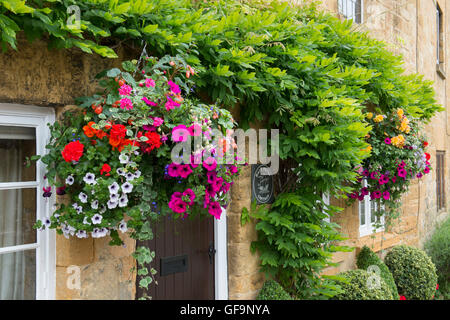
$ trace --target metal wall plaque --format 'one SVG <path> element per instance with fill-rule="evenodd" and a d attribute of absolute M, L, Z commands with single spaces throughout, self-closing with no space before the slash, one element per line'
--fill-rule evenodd
<path fill-rule="evenodd" d="M 165 276 L 176 273 L 185 272 L 188 270 L 188 255 L 182 255 L 178 256 L 166 257 L 160 259 L 160 274 L 161 276 Z"/>
<path fill-rule="evenodd" d="M 274 202 L 274 196 L 273 175 L 270 175 L 270 169 L 267 165 L 257 164 L 253 164 L 252 167 L 251 177 L 252 197 L 252 201 L 256 201 L 257 204 L 269 204 Z"/>

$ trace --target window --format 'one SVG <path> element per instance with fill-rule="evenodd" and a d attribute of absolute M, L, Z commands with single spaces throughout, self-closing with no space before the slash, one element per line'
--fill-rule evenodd
<path fill-rule="evenodd" d="M 346 19 L 351 19 L 356 23 L 360 24 L 363 20 L 363 0 L 338 0 L 338 6 L 339 14 L 341 15 Z"/>
<path fill-rule="evenodd" d="M 436 156 L 437 165 L 436 166 L 436 177 L 437 197 L 437 209 L 440 210 L 446 207 L 445 192 L 445 151 L 437 151 Z"/>
<path fill-rule="evenodd" d="M 48 138 L 48 130 L 46 123 L 54 121 L 53 110 L 48 108 L 42 108 L 0 103 L 0 260 L 0 300 L 11 299 L 25 300 L 38 299 L 54 299 L 55 255 L 55 231 L 46 230 L 41 232 L 33 229 L 34 222 L 47 216 L 51 205 L 50 200 L 45 200 L 42 195 L 44 168 L 40 162 L 29 167 L 24 166 L 24 159 L 37 153 L 43 155 Z"/>
<path fill-rule="evenodd" d="M 370 195 L 366 195 L 364 200 L 359 202 L 359 229 L 360 237 L 366 236 L 376 232 L 384 231 L 384 227 L 380 227 L 376 228 L 377 225 L 384 225 L 384 217 L 379 215 L 379 211 L 384 210 L 384 206 L 380 204 L 380 200 L 371 200 Z M 367 183 L 364 179 L 364 186 L 367 187 Z"/>

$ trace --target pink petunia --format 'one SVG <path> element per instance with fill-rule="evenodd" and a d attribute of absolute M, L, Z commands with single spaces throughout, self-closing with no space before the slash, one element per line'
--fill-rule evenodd
<path fill-rule="evenodd" d="M 187 164 L 184 164 L 179 166 L 178 170 L 180 177 L 184 178 L 184 179 L 188 177 L 192 172 L 192 171 L 191 167 Z"/>
<path fill-rule="evenodd" d="M 133 109 L 133 105 L 131 100 L 127 98 L 124 98 L 120 100 L 120 108 L 123 109 L 129 110 Z"/>
<path fill-rule="evenodd" d="M 172 129 L 172 141 L 177 142 L 182 142 L 187 141 L 189 136 L 190 136 L 189 132 L 186 126 L 184 125 L 179 125 Z"/>
<path fill-rule="evenodd" d="M 389 191 L 384 191 L 382 195 L 383 197 L 383 199 L 388 200 L 390 199 L 390 195 Z"/>
<path fill-rule="evenodd" d="M 369 194 L 369 192 L 367 187 L 365 187 L 360 190 L 362 195 L 365 196 Z"/>
<path fill-rule="evenodd" d="M 196 196 L 193 190 L 189 188 L 187 189 L 183 192 L 182 196 L 185 196 L 189 197 L 190 201 L 188 204 L 191 206 L 194 204 L 194 199 L 195 201 Z"/>
<path fill-rule="evenodd" d="M 430 168 L 428 166 L 426 167 L 425 168 L 423 172 L 426 174 L 428 174 L 430 172 Z"/>
<path fill-rule="evenodd" d="M 215 179 L 217 178 L 217 174 L 216 171 L 208 171 L 206 175 L 207 175 L 207 180 L 209 184 L 210 182 L 210 184 L 214 183 Z"/>
<path fill-rule="evenodd" d="M 169 176 L 174 177 L 178 177 L 180 174 L 178 168 L 179 170 L 179 165 L 175 163 L 171 163 L 168 167 L 167 169 L 168 173 Z"/>
<path fill-rule="evenodd" d="M 377 191 L 379 190 L 372 192 L 371 195 L 371 199 L 373 196 L 373 199 L 377 199 L 381 198 L 382 194 L 381 191 Z"/>
<path fill-rule="evenodd" d="M 213 215 L 216 219 L 220 219 L 221 214 L 222 210 L 220 205 L 219 202 L 215 201 L 209 204 L 208 209 L 209 214 Z"/>
<path fill-rule="evenodd" d="M 174 192 L 171 197 L 171 200 L 176 199 L 177 199 L 181 200 L 182 198 L 182 193 L 180 192 Z"/>
<path fill-rule="evenodd" d="M 176 213 L 182 213 L 186 212 L 187 206 L 187 204 L 183 201 L 179 199 L 174 199 L 169 202 L 169 207 Z"/>
<path fill-rule="evenodd" d="M 387 137 L 384 141 L 386 143 L 384 144 L 390 145 L 391 143 L 391 139 Z"/>
<path fill-rule="evenodd" d="M 145 81 L 146 88 L 147 87 L 155 87 L 155 81 L 153 79 L 149 78 L 148 77 Z"/>
<path fill-rule="evenodd" d="M 404 178 L 407 176 L 407 171 L 403 168 L 399 168 L 398 171 L 398 176 Z"/>
<path fill-rule="evenodd" d="M 217 164 L 216 160 L 212 157 L 208 157 L 203 163 L 203 167 L 209 171 L 212 171 L 216 169 L 217 165 Z"/>

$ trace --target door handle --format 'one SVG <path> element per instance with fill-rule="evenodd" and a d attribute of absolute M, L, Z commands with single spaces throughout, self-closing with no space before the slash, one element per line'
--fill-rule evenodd
<path fill-rule="evenodd" d="M 208 251 L 209 260 L 210 264 L 213 264 L 213 259 L 216 252 L 216 250 L 215 250 L 213 242 L 211 240 Z"/>

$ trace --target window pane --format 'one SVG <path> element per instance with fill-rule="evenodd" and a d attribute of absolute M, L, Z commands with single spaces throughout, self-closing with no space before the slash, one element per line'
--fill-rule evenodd
<path fill-rule="evenodd" d="M 365 219 L 365 201 L 361 202 L 359 202 L 359 209 L 360 221 L 360 225 L 364 225 L 366 224 Z"/>
<path fill-rule="evenodd" d="M 4 254 L 0 254 L 0 300 L 31 300 L 36 299 L 36 250 L 27 250 L 18 252 Z"/>
<path fill-rule="evenodd" d="M 26 168 L 25 163 L 26 157 L 30 157 L 36 154 L 36 147 L 35 128 L 7 126 L 0 126 L 0 158 L 1 162 L 0 171 L 0 182 L 11 182 L 34 181 L 36 180 L 36 167 L 34 162 L 29 168 Z"/>
<path fill-rule="evenodd" d="M 36 188 L 28 188 L 24 189 L 0 190 L 0 247 L 4 247 L 18 245 L 27 244 L 36 242 L 36 231 L 32 227 L 36 220 Z"/>
<path fill-rule="evenodd" d="M 374 223 L 376 220 L 377 202 L 375 201 L 371 201 L 371 223 Z"/>

